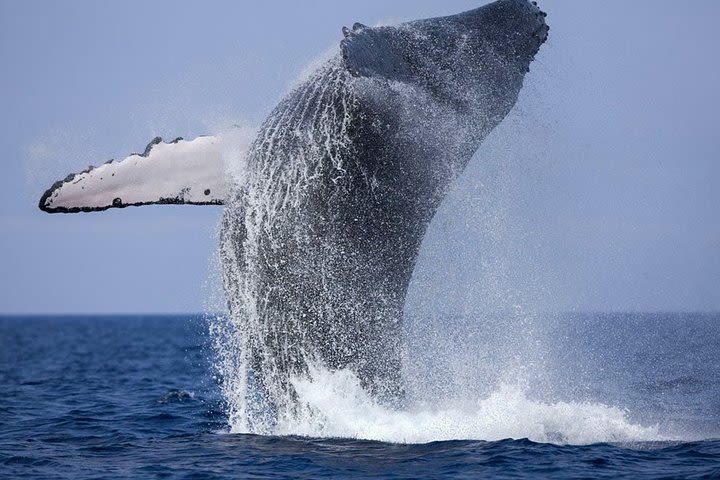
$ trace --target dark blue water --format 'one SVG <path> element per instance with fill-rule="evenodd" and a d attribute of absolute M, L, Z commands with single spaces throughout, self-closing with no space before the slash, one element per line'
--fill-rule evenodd
<path fill-rule="evenodd" d="M 165 477 L 196 478 L 313 478 L 324 477 L 411 478 L 545 477 L 552 478 L 720 478 L 720 325 L 720 315 L 579 315 L 546 318 L 555 347 L 547 352 L 566 390 L 547 394 L 560 396 L 579 391 L 592 400 L 627 408 L 630 420 L 660 426 L 663 439 L 617 444 L 570 445 L 533 442 L 521 439 L 489 442 L 461 440 L 408 445 L 359 440 L 256 436 L 227 433 L 227 420 L 212 366 L 212 355 L 204 321 L 198 317 L 0 317 L 0 478 L 142 478 Z"/>

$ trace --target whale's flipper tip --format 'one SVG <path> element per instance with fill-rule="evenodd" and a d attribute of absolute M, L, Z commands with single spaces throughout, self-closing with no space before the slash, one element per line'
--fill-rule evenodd
<path fill-rule="evenodd" d="M 150 141 L 143 153 L 132 154 L 120 161 L 112 160 L 98 167 L 89 167 L 81 172 L 69 175 L 64 179 L 54 183 L 41 197 L 38 205 L 41 210 L 48 213 L 71 213 L 103 211 L 112 208 L 159 204 L 223 205 L 226 196 L 225 171 L 220 137 L 205 136 L 189 141 L 178 138 L 167 144 L 159 136 Z"/>

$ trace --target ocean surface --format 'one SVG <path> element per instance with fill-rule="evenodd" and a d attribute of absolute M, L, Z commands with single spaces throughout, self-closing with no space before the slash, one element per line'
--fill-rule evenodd
<path fill-rule="evenodd" d="M 404 412 L 390 412 L 362 401 L 353 382 L 326 374 L 298 391 L 323 414 L 309 417 L 304 425 L 286 426 L 285 435 L 256 435 L 245 433 L 230 420 L 220 387 L 207 320 L 200 316 L 0 317 L 0 478 L 472 478 L 720 478 L 720 314 L 576 314 L 547 316 L 533 321 L 534 351 L 525 355 L 521 345 L 515 355 L 501 359 L 520 373 L 527 358 L 534 367 L 523 383 L 489 373 L 493 363 L 476 352 L 458 362 L 434 354 L 408 367 L 417 380 L 408 388 L 410 398 L 421 398 L 425 384 L 416 378 L 429 379 L 425 397 L 444 397 L 441 404 L 430 405 L 419 400 Z M 475 323 L 463 318 L 455 329 L 458 342 L 469 341 L 490 350 L 460 326 Z M 486 389 L 466 388 L 473 383 L 487 383 Z M 412 347 L 421 352 L 424 343 L 415 339 Z"/>

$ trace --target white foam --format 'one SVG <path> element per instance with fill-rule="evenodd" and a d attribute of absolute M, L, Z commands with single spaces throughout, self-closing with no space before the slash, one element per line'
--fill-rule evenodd
<path fill-rule="evenodd" d="M 278 435 L 291 435 L 363 439 L 399 443 L 422 443 L 451 440 L 480 440 L 493 441 L 510 438 L 515 439 L 526 438 L 535 442 L 567 444 L 588 444 L 602 442 L 633 442 L 663 440 L 656 428 L 640 426 L 631 422 L 625 410 L 597 403 L 583 403 L 567 402 L 545 403 L 529 399 L 523 388 L 517 385 L 503 384 L 492 394 L 484 398 L 435 405 L 430 402 L 418 403 L 402 410 L 390 409 L 379 404 L 361 388 L 358 378 L 349 370 L 333 371 L 313 367 L 310 378 L 296 379 L 294 383 L 302 409 L 300 415 L 279 419 L 271 433 Z M 247 433 L 247 422 L 238 422 L 230 427 L 233 433 Z"/>

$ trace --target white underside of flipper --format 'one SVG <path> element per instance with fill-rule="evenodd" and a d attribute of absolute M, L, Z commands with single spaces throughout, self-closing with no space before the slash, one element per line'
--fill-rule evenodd
<path fill-rule="evenodd" d="M 190 141 L 179 139 L 167 144 L 158 137 L 154 139 L 142 154 L 133 154 L 120 161 L 111 161 L 98 167 L 91 167 L 80 173 L 69 175 L 65 180 L 57 182 L 42 196 L 39 206 L 41 210 L 51 213 L 66 213 L 99 211 L 111 208 L 157 204 L 221 205 L 225 201 L 227 190 L 222 140 L 217 136 L 203 136 Z"/>

